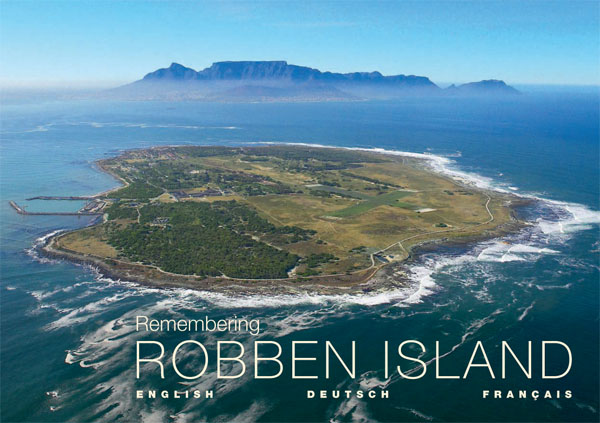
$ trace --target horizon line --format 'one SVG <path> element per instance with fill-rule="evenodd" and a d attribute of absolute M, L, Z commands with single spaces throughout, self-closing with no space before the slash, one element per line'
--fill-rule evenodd
<path fill-rule="evenodd" d="M 73 91 L 80 90 L 98 90 L 115 88 L 132 83 L 139 80 L 103 79 L 92 80 L 62 79 L 56 79 L 40 80 L 32 79 L 8 81 L 0 79 L 0 89 L 4 90 L 8 89 L 13 90 L 69 90 Z M 596 83 L 556 82 L 536 82 L 524 81 L 522 82 L 510 82 L 510 86 L 535 87 L 557 87 L 592 88 L 600 88 L 600 82 Z M 453 84 L 457 85 L 494 79 L 503 81 L 508 84 L 508 82 L 499 78 L 488 78 L 472 81 L 439 81 L 430 80 L 441 88 L 445 88 Z"/>

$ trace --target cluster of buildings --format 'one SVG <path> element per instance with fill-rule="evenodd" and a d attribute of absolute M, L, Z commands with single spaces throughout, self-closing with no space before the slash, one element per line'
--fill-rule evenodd
<path fill-rule="evenodd" d="M 203 191 L 198 192 L 188 193 L 182 190 L 178 190 L 170 192 L 173 197 L 178 200 L 190 198 L 202 198 L 206 197 L 221 196 L 225 194 L 220 190 L 210 188 Z"/>

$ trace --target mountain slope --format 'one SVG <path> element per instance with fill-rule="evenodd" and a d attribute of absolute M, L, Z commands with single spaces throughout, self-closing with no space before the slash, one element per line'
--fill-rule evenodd
<path fill-rule="evenodd" d="M 316 81 L 334 83 L 373 83 L 400 84 L 412 86 L 439 88 L 426 77 L 410 75 L 383 76 L 380 72 L 365 72 L 343 73 L 322 72 L 317 69 L 302 66 L 290 65 L 284 61 L 241 61 L 237 62 L 229 61 L 227 62 L 216 62 L 211 66 L 199 72 L 176 63 L 172 63 L 170 67 L 159 69 L 146 75 L 143 80 L 147 81 L 168 80 L 194 80 L 202 81 L 269 80 L 299 82 Z"/>
<path fill-rule="evenodd" d="M 477 82 L 466 83 L 458 86 L 452 85 L 446 89 L 447 94 L 458 95 L 510 95 L 519 94 L 519 91 L 505 83 L 504 81 L 491 79 L 493 80 L 485 80 Z"/>
<path fill-rule="evenodd" d="M 379 71 L 346 73 L 324 72 L 314 68 L 289 64 L 285 61 L 226 61 L 215 63 L 200 71 L 175 63 L 147 74 L 140 80 L 127 85 L 110 90 L 107 95 L 130 99 L 229 101 L 344 101 L 374 99 L 388 99 L 409 96 L 456 95 L 481 95 L 516 92 L 513 88 L 506 85 L 503 81 L 491 80 L 451 87 L 443 91 L 427 77 L 411 75 L 398 75 L 384 76 Z"/>

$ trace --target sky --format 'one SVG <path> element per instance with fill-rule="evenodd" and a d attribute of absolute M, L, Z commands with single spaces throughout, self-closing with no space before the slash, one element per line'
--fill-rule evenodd
<path fill-rule="evenodd" d="M 0 85 L 5 86 L 111 86 L 139 79 L 149 72 L 176 62 L 198 70 L 222 60 L 286 60 L 290 63 L 339 72 L 378 70 L 384 74 L 410 74 L 427 76 L 436 83 L 459 83 L 493 78 L 519 84 L 600 85 L 600 1 L 561 1 L 360 1 L 127 1 L 22 1 L 0 0 Z"/>

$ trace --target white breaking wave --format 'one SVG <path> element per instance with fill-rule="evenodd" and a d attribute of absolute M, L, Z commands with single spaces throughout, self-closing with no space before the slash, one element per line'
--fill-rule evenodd
<path fill-rule="evenodd" d="M 35 260 L 41 263 L 55 263 L 58 261 L 43 256 L 39 254 L 39 249 L 47 243 L 48 239 L 66 230 L 60 228 L 59 230 L 55 230 L 39 237 L 35 239 L 31 247 L 25 250 L 26 254 Z"/>
<path fill-rule="evenodd" d="M 511 244 L 505 241 L 499 240 L 490 246 L 482 250 L 477 257 L 478 261 L 499 262 L 522 261 L 529 261 L 537 256 L 547 254 L 558 254 L 558 251 L 547 248 L 541 248 L 529 245 L 521 244 Z"/>
<path fill-rule="evenodd" d="M 535 300 L 534 302 L 523 310 L 522 314 L 518 317 L 518 321 L 522 321 L 528 314 L 531 309 L 533 309 L 533 308 L 535 304 Z"/>
<path fill-rule="evenodd" d="M 592 229 L 593 225 L 597 225 L 600 221 L 600 212 L 592 210 L 582 205 L 578 204 L 543 199 L 548 205 L 562 215 L 559 219 L 554 221 L 541 218 L 538 219 L 538 225 L 543 232 L 548 235 L 565 234 L 569 234 L 578 231 Z"/>
<path fill-rule="evenodd" d="M 324 294 L 312 293 L 268 295 L 262 294 L 230 294 L 215 292 L 192 290 L 185 290 L 188 294 L 222 308 L 263 308 L 267 307 L 274 308 L 298 305 L 361 305 L 368 306 L 397 303 L 412 303 L 419 302 L 422 297 L 431 293 L 430 289 L 435 285 L 432 280 L 425 279 L 411 287 L 377 291 L 373 293 L 359 294 Z"/>
<path fill-rule="evenodd" d="M 46 243 L 48 239 L 57 234 L 65 231 L 64 229 L 60 229 L 51 232 L 42 236 L 38 238 L 34 241 L 34 246 L 40 246 L 45 244 Z"/>

